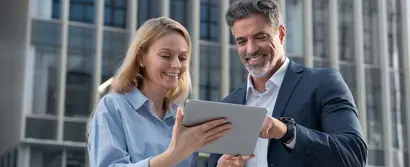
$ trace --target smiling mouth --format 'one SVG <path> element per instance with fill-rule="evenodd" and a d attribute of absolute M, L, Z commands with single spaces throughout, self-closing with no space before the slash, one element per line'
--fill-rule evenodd
<path fill-rule="evenodd" d="M 246 58 L 246 61 L 257 61 L 263 58 L 262 54 L 261 56 L 254 57 L 250 58 Z"/>
<path fill-rule="evenodd" d="M 178 77 L 179 75 L 179 73 L 163 73 L 166 75 L 172 77 Z"/>
<path fill-rule="evenodd" d="M 250 63 L 248 64 L 251 65 L 257 65 L 262 63 L 264 58 L 265 57 L 266 57 L 265 55 L 261 54 L 260 55 L 247 58 L 245 58 L 246 62 Z"/>

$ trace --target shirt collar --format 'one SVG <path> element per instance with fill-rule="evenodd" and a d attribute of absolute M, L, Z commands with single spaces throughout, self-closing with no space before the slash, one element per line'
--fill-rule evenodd
<path fill-rule="evenodd" d="M 285 62 L 282 65 L 269 79 L 265 84 L 266 89 L 269 90 L 273 88 L 273 84 L 277 86 L 278 87 L 280 87 L 283 81 L 287 69 L 289 65 L 290 61 L 286 56 Z M 248 74 L 247 81 L 247 95 L 246 95 L 247 97 L 250 91 L 253 91 L 251 92 L 256 93 L 257 92 L 255 88 L 254 87 L 251 76 L 252 75 Z"/>
<path fill-rule="evenodd" d="M 142 94 L 138 88 L 134 88 L 132 91 L 125 93 L 124 94 L 124 95 L 130 104 L 134 109 L 134 110 L 138 112 L 140 108 L 144 105 L 149 109 L 152 110 L 152 106 L 153 102 L 144 95 Z M 179 106 L 176 104 L 172 102 L 171 101 L 171 106 L 165 113 L 164 120 L 170 117 L 175 117 L 176 115 L 177 110 Z M 151 111 L 148 111 L 152 114 L 155 114 Z"/>

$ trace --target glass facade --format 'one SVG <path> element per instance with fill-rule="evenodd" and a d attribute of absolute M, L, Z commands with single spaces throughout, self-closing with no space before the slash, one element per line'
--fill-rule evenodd
<path fill-rule="evenodd" d="M 206 100 L 217 101 L 221 100 L 220 87 L 221 89 L 221 65 L 220 46 L 215 44 L 201 44 L 200 47 L 200 85 L 200 89 L 199 96 L 201 100 Z"/>
<path fill-rule="evenodd" d="M 138 23 L 137 27 L 141 25 L 147 20 L 151 18 L 159 17 L 160 16 L 160 12 L 159 8 L 160 4 L 160 0 L 139 0 L 138 3 L 138 8 L 137 13 L 138 19 Z"/>
<path fill-rule="evenodd" d="M 286 28 L 286 51 L 289 56 L 293 57 L 297 57 L 302 59 L 301 64 L 303 64 L 303 40 L 302 38 L 303 28 L 301 25 L 303 21 L 303 7 L 302 0 L 286 0 L 286 9 L 285 14 L 286 18 L 283 18 L 285 22 Z"/>
<path fill-rule="evenodd" d="M 104 0 L 102 55 L 96 55 L 96 28 L 95 24 L 96 0 L 70 0 L 67 45 L 67 66 L 63 108 L 64 112 L 61 119 L 58 113 L 60 67 L 62 42 L 61 0 L 40 0 L 32 8 L 36 9 L 32 15 L 29 53 L 34 56 L 32 78 L 32 105 L 26 120 L 24 138 L 50 142 L 62 142 L 78 144 L 84 146 L 85 138 L 84 132 L 87 120 L 92 109 L 93 85 L 93 78 L 95 71 L 95 56 L 101 56 L 101 81 L 103 82 L 113 76 L 126 53 L 130 38 L 127 23 L 130 18 L 128 0 Z M 401 0 L 386 0 L 388 31 L 388 48 L 390 79 L 390 97 L 381 97 L 382 80 L 387 78 L 381 78 L 380 47 L 378 19 L 379 13 L 377 2 L 372 0 L 362 0 L 364 59 L 362 67 L 356 64 L 354 26 L 356 22 L 353 10 L 355 0 L 338 0 L 338 24 L 339 70 L 351 90 L 354 97 L 358 99 L 357 69 L 364 69 L 365 93 L 365 108 L 367 117 L 367 142 L 369 149 L 368 166 L 386 166 L 384 144 L 392 144 L 395 167 L 409 166 L 409 148 L 406 134 L 409 124 L 406 119 L 410 113 L 405 100 L 409 98 L 405 92 L 404 74 L 406 75 L 404 61 L 402 20 L 404 15 L 400 7 Z M 229 56 L 231 61 L 227 64 L 222 64 L 221 46 L 219 39 L 221 33 L 219 24 L 225 24 L 224 20 L 220 20 L 220 0 L 200 0 L 199 39 L 199 99 L 217 101 L 222 100 L 221 91 L 224 80 L 221 76 L 221 70 L 224 65 L 229 65 L 229 90 L 233 90 L 246 83 L 247 73 L 240 61 L 232 35 L 230 34 Z M 330 67 L 332 56 L 329 51 L 330 47 L 329 0 L 312 0 L 312 16 L 313 58 L 312 63 L 314 67 Z M 302 38 L 305 31 L 303 24 L 305 12 L 304 0 L 286 0 L 285 23 L 287 28 L 286 47 L 287 54 L 294 62 L 305 64 L 304 42 Z M 57 148 L 30 146 L 30 166 L 62 166 L 63 161 L 70 167 L 84 167 L 86 163 L 86 152 L 84 148 L 62 146 Z M 161 15 L 160 7 L 163 0 L 138 0 L 136 23 L 138 27 L 147 20 Z M 191 3 L 187 0 L 169 0 L 169 16 L 189 28 Z M 392 127 L 391 132 L 384 132 L 382 103 L 385 98 L 390 98 L 391 104 Z M 16 156 L 0 156 L 0 167 L 15 161 Z M 385 143 L 383 135 L 393 134 L 391 143 Z"/>
<path fill-rule="evenodd" d="M 189 11 L 188 0 L 170 0 L 170 17 L 177 21 L 183 25 L 188 28 L 188 21 Z"/>
<path fill-rule="evenodd" d="M 312 2 L 313 34 L 313 45 L 314 67 L 330 67 L 330 59 L 329 48 L 330 41 L 329 34 L 330 36 L 329 26 L 329 0 L 313 0 Z"/>
<path fill-rule="evenodd" d="M 34 83 L 33 87 L 36 88 L 32 90 L 36 97 L 33 102 L 32 113 L 39 115 L 56 115 L 57 103 L 57 87 L 59 66 L 61 51 L 61 25 L 57 23 L 45 21 L 33 20 L 32 23 L 31 40 L 31 44 L 30 51 L 34 56 L 34 68 L 35 66 L 33 77 Z"/>
<path fill-rule="evenodd" d="M 213 41 L 217 41 L 219 40 L 218 35 L 219 37 L 219 28 L 218 23 L 220 22 L 218 19 L 218 12 L 219 14 L 218 7 L 218 0 L 200 0 L 200 5 L 201 3 L 200 10 L 200 39 L 202 40 Z"/>
<path fill-rule="evenodd" d="M 104 25 L 106 26 L 122 28 L 126 28 L 127 13 L 127 9 L 128 5 L 127 4 L 127 0 L 105 0 L 104 7 Z"/>
<path fill-rule="evenodd" d="M 95 51 L 95 28 L 73 26 L 69 26 L 68 35 L 68 44 L 67 67 L 66 81 L 65 104 L 65 116 L 70 117 L 87 117 L 91 110 L 92 77 L 93 73 L 94 63 L 93 59 Z"/>

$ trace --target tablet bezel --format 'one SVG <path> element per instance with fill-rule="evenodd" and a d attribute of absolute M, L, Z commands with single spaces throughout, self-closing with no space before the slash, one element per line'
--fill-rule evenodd
<path fill-rule="evenodd" d="M 208 101 L 190 99 L 186 101 L 184 109 L 183 125 L 188 127 L 193 126 L 212 120 L 220 118 L 226 118 L 231 123 L 232 127 L 230 131 L 226 134 L 214 142 L 199 149 L 197 152 L 226 154 L 251 156 L 254 152 L 265 117 L 268 112 L 267 108 L 258 107 L 227 103 Z"/>

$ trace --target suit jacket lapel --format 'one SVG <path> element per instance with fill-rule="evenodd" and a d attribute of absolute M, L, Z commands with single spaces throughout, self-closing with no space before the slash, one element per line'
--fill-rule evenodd
<path fill-rule="evenodd" d="M 303 67 L 300 65 L 292 61 L 290 61 L 290 63 L 285 75 L 283 81 L 281 85 L 272 116 L 275 118 L 278 118 L 282 116 L 285 108 L 288 103 L 291 96 L 295 88 L 302 77 Z"/>

